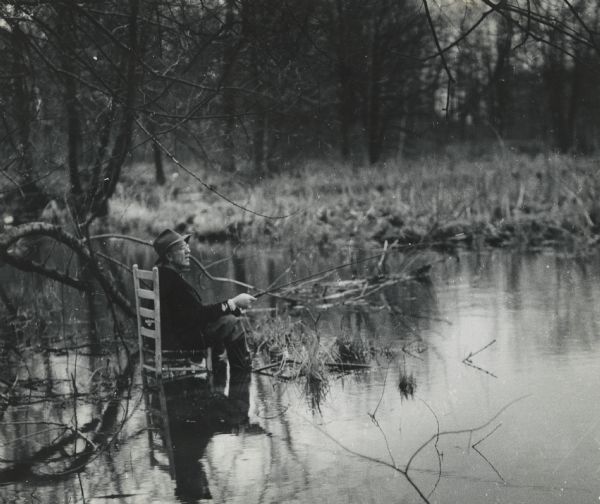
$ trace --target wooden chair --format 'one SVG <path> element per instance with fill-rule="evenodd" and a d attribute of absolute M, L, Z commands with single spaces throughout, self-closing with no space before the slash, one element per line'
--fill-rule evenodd
<path fill-rule="evenodd" d="M 206 349 L 204 366 L 189 363 L 184 357 L 170 359 L 162 352 L 159 285 L 159 277 L 158 268 L 154 267 L 151 271 L 140 269 L 134 263 L 133 270 L 134 291 L 135 295 L 141 371 L 153 373 L 157 377 L 161 377 L 165 372 L 170 374 L 182 372 L 207 373 L 212 373 L 212 351 L 210 347 Z"/>

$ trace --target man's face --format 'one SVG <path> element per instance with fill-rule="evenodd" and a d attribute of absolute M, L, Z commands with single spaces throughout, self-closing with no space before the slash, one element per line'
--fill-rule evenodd
<path fill-rule="evenodd" d="M 167 257 L 172 265 L 180 269 L 185 269 L 189 268 L 190 264 L 190 248 L 187 242 L 183 241 L 172 246 L 167 253 Z"/>

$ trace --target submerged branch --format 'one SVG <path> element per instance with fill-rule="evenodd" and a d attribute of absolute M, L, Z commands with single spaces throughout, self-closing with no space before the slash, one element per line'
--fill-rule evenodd
<path fill-rule="evenodd" d="M 505 480 L 496 468 L 490 461 L 477 447 L 481 443 L 491 436 L 493 434 L 500 428 L 502 424 L 500 423 L 489 433 L 478 441 L 471 445 L 471 446 L 484 460 L 491 468 L 500 479 L 505 484 Z"/>
<path fill-rule="evenodd" d="M 500 410 L 484 423 L 476 427 L 472 428 L 455 430 L 451 430 L 439 432 L 432 436 L 421 445 L 410 457 L 406 465 L 406 471 L 409 470 L 412 463 L 422 450 L 426 448 L 432 441 L 438 439 L 439 437 L 449 435 L 472 434 L 483 429 L 489 425 L 505 411 L 510 407 L 529 396 L 530 395 L 523 395 L 506 404 Z"/>
<path fill-rule="evenodd" d="M 489 371 L 476 365 L 472 361 L 472 357 L 480 353 L 495 343 L 496 343 L 496 338 L 475 352 L 471 352 L 464 358 L 462 362 L 466 365 L 478 370 L 495 378 L 497 378 L 497 376 Z"/>
<path fill-rule="evenodd" d="M 342 443 L 327 431 L 311 422 L 311 425 L 338 446 L 348 453 L 360 458 L 389 468 L 403 475 L 406 480 L 422 499 L 426 503 L 430 503 L 429 498 L 412 479 L 409 474 L 412 464 L 417 456 L 433 441 L 435 441 L 435 447 L 438 458 L 439 467 L 438 472 L 438 481 L 442 474 L 441 467 L 442 453 L 438 450 L 437 443 L 442 436 L 466 434 L 472 435 L 473 433 L 481 430 L 488 426 L 511 406 L 529 396 L 525 395 L 513 400 L 502 407 L 490 418 L 482 424 L 475 427 L 463 429 L 455 430 L 440 431 L 439 422 L 433 410 L 426 404 L 435 417 L 437 425 L 436 432 L 411 454 L 404 468 L 399 467 L 394 464 L 378 458 L 367 455 L 351 449 Z M 473 446 L 474 448 L 480 442 L 486 439 L 497 430 L 497 426 L 493 431 Z"/>

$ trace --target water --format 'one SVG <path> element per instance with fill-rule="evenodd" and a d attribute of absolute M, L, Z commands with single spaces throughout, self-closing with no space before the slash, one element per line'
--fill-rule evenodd
<path fill-rule="evenodd" d="M 388 351 L 377 355 L 370 370 L 344 375 L 332 375 L 318 402 L 306 389 L 306 382 L 284 382 L 254 373 L 250 379 L 208 383 L 200 378 L 168 385 L 162 391 L 144 395 L 139 377 L 130 389 L 125 384 L 114 399 L 114 380 L 126 367 L 126 359 L 109 351 L 105 340 L 100 353 L 82 351 L 41 355 L 32 350 L 26 354 L 30 375 L 54 379 L 52 388 L 42 381 L 32 396 L 47 397 L 51 389 L 54 400 L 7 406 L 0 428 L 0 477 L 2 498 L 8 502 L 250 502 L 409 503 L 428 502 L 571 503 L 597 502 L 600 498 L 600 401 L 596 400 L 600 384 L 599 333 L 600 269 L 597 259 L 582 262 L 550 254 L 528 255 L 492 252 L 447 260 L 434 266 L 430 284 L 418 283 L 385 289 L 375 301 L 377 309 L 328 310 L 317 322 L 325 346 L 341 335 Z M 263 287 L 278 276 L 291 260 L 287 252 L 258 254 L 216 265 L 214 274 L 233 276 Z M 38 455 L 43 447 L 56 444 L 60 425 L 76 425 L 80 432 L 94 418 L 102 421 L 101 435 L 90 427 L 78 440 L 17 471 L 12 461 Z M 297 260 L 296 278 L 344 258 L 306 256 Z M 100 447 L 103 437 L 114 441 L 98 455 L 86 459 L 86 437 Z M 414 395 L 401 392 L 399 382 L 408 375 L 414 382 Z M 74 388 L 90 394 L 62 403 L 59 393 L 71 394 Z M 228 294 L 234 288 L 219 286 L 219 292 L 206 291 L 206 300 Z M 77 453 L 82 453 L 81 472 L 74 472 Z M 104 317 L 105 332 L 111 326 L 110 317 Z M 400 314 L 386 308 L 398 305 Z M 280 281 L 295 279 L 292 272 Z M 408 478 L 403 472 L 410 460 Z M 265 299 L 259 306 L 273 304 Z"/>

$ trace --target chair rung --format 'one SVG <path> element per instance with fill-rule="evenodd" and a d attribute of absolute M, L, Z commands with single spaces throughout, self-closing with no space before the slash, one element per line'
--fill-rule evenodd
<path fill-rule="evenodd" d="M 154 291 L 146 289 L 140 288 L 139 287 L 136 291 L 137 296 L 141 298 L 146 299 L 154 300 L 155 298 Z"/>
<path fill-rule="evenodd" d="M 209 372 L 207 368 L 203 366 L 183 367 L 177 367 L 163 366 L 163 369 L 167 371 L 193 371 L 198 373 L 202 373 Z"/>
<path fill-rule="evenodd" d="M 156 315 L 154 309 L 144 308 L 145 307 L 140 307 L 139 309 L 139 313 L 141 317 L 155 319 Z"/>
<path fill-rule="evenodd" d="M 152 271 L 137 269 L 137 278 L 144 280 L 152 280 L 153 278 L 153 273 Z"/>
<path fill-rule="evenodd" d="M 141 328 L 140 326 L 140 332 L 142 336 L 154 339 L 156 339 L 156 335 L 155 331 L 142 326 Z"/>

